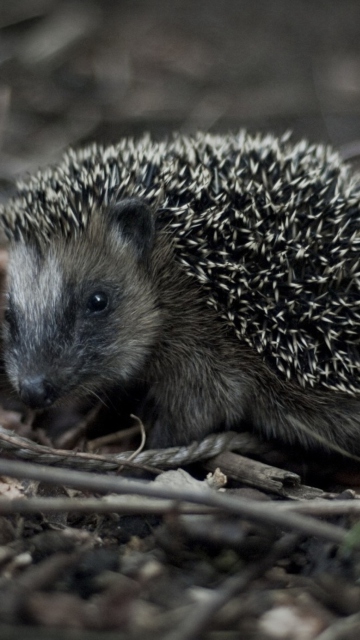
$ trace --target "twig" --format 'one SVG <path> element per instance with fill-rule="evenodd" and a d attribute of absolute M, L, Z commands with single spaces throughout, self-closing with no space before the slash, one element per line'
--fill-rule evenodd
<path fill-rule="evenodd" d="M 301 513 L 316 516 L 328 516 L 339 515 L 360 514 L 360 501 L 359 497 L 354 499 L 344 500 L 335 500 L 315 499 L 310 501 L 298 502 L 280 502 L 276 504 L 276 509 L 283 512 Z"/>
<path fill-rule="evenodd" d="M 145 446 L 146 442 L 146 433 L 145 428 L 141 420 L 136 416 L 132 414 L 131 413 L 130 417 L 137 421 L 137 424 L 140 429 L 141 435 L 141 441 L 138 448 L 132 453 L 128 459 L 128 461 L 134 461 L 138 455 L 142 452 Z"/>
<path fill-rule="evenodd" d="M 245 482 L 247 485 L 256 487 L 263 490 L 283 495 L 284 491 L 284 485 L 293 486 L 299 486 L 301 480 L 298 474 L 285 470 L 274 467 L 229 451 L 226 451 L 205 462 L 204 466 L 212 472 L 219 467 L 224 474 L 241 482 Z"/>
<path fill-rule="evenodd" d="M 271 492 L 282 496 L 298 500 L 319 498 L 324 494 L 323 490 L 301 484 L 301 479 L 299 475 L 292 472 L 274 467 L 229 451 L 225 451 L 212 458 L 204 462 L 204 467 L 212 471 L 219 467 L 226 476 L 232 478 L 249 486 L 257 487 L 261 490 Z"/>
<path fill-rule="evenodd" d="M 127 461 L 128 462 L 132 462 L 143 450 L 145 446 L 146 442 L 146 433 L 145 428 L 141 420 L 136 416 L 132 414 L 129 416 L 138 422 L 137 426 L 140 430 L 141 434 L 141 441 L 138 447 L 129 457 Z M 123 469 L 123 465 L 121 465 L 118 470 L 118 473 L 121 473 Z"/>
<path fill-rule="evenodd" d="M 29 498 L 0 498 L 0 515 L 22 514 L 20 515 L 39 513 L 45 514 L 74 512 L 83 514 L 92 513 L 117 513 L 123 515 L 143 515 L 147 514 L 162 515 L 175 511 L 181 515 L 189 515 L 198 514 L 202 515 L 218 513 L 220 510 L 201 505 L 195 505 L 184 503 L 180 504 L 171 500 L 135 497 L 136 501 L 123 496 L 111 496 L 105 500 L 97 498 L 43 498 L 39 497 Z"/>
<path fill-rule="evenodd" d="M 102 493 L 108 492 L 127 495 L 133 494 L 206 505 L 243 517 L 253 522 L 264 523 L 288 530 L 294 530 L 310 536 L 316 536 L 340 545 L 345 542 L 347 535 L 347 530 L 332 524 L 321 522 L 300 514 L 274 510 L 273 504 L 269 505 L 242 498 L 235 498 L 205 489 L 203 491 L 174 489 L 134 480 L 130 481 L 117 477 L 112 477 L 71 470 L 65 470 L 9 460 L 0 460 L 0 474 L 12 477 L 23 478 L 45 482 L 49 484 L 70 486 L 82 490 L 87 489 Z"/>
<path fill-rule="evenodd" d="M 17 435 L 0 427 L 0 449 L 10 450 L 15 456 L 28 460 L 33 460 L 44 464 L 78 468 L 89 470 L 105 471 L 116 470 L 122 465 L 144 468 L 153 472 L 158 472 L 158 468 L 172 468 L 214 456 L 227 449 L 239 449 L 244 454 L 265 450 L 266 446 L 260 443 L 252 434 L 228 432 L 210 435 L 200 442 L 194 442 L 187 446 L 156 450 L 146 450 L 137 455 L 135 460 L 129 463 L 128 459 L 133 455 L 133 451 L 112 455 L 102 455 L 53 449 L 33 442 L 28 439 Z"/>
<path fill-rule="evenodd" d="M 147 514 L 162 515 L 174 510 L 174 500 L 169 500 L 156 498 L 152 499 L 147 497 L 143 501 L 138 495 L 135 503 L 122 496 L 112 496 L 105 501 L 97 498 L 43 498 L 39 497 L 29 498 L 10 498 L 0 497 L 0 515 L 7 515 L 17 513 L 21 515 L 40 512 L 45 514 L 73 512 L 86 513 L 106 513 L 115 512 L 123 515 L 138 514 Z M 304 503 L 282 502 L 272 502 L 273 509 L 277 512 L 297 513 L 321 517 L 329 517 L 337 515 L 360 514 L 360 500 L 343 500 L 339 501 L 313 500 Z M 219 512 L 219 508 L 210 507 L 203 505 L 196 506 L 185 503 L 176 504 L 176 511 L 180 514 L 211 514 Z"/>
<path fill-rule="evenodd" d="M 13 453 L 23 459 L 39 461 L 51 465 L 59 465 L 69 467 L 83 468 L 93 470 L 117 470 L 120 465 L 144 470 L 156 474 L 160 473 L 161 470 L 138 460 L 136 461 L 130 461 L 126 458 L 131 457 L 133 452 L 128 452 L 122 455 L 101 455 L 93 453 L 88 453 L 57 449 L 37 444 L 26 438 L 15 434 L 0 427 L 0 449 L 10 450 Z"/>

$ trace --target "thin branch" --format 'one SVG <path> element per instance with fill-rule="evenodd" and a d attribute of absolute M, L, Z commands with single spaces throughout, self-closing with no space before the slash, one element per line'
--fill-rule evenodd
<path fill-rule="evenodd" d="M 345 500 L 333 500 L 317 499 L 301 502 L 279 502 L 275 505 L 277 510 L 283 512 L 301 513 L 320 517 L 338 515 L 360 514 L 360 500 L 358 496 L 357 498 Z"/>
<path fill-rule="evenodd" d="M 235 479 L 240 482 L 244 482 L 248 485 L 263 490 L 278 494 L 283 495 L 286 486 L 299 486 L 301 480 L 299 475 L 290 471 L 277 468 L 226 450 L 215 457 L 204 462 L 205 468 L 213 472 L 219 467 L 226 476 Z"/>
<path fill-rule="evenodd" d="M 177 467 L 186 464 L 212 457 L 227 449 L 239 449 L 243 454 L 256 453 L 266 450 L 266 445 L 262 444 L 252 434 L 246 433 L 224 432 L 210 435 L 200 442 L 193 442 L 186 446 L 164 449 L 143 451 L 137 455 L 135 460 L 129 463 L 128 459 L 133 455 L 133 451 L 112 455 L 102 455 L 55 449 L 37 444 L 30 440 L 13 433 L 0 426 L 0 449 L 8 450 L 18 457 L 27 460 L 33 460 L 43 464 L 99 471 L 117 470 L 121 465 L 131 466 L 135 468 L 142 468 L 157 474 L 160 469 Z"/>
<path fill-rule="evenodd" d="M 18 478 L 25 478 L 39 481 L 54 485 L 64 485 L 83 490 L 91 490 L 101 493 L 108 492 L 127 495 L 133 494 L 206 505 L 243 517 L 253 522 L 265 523 L 288 530 L 294 530 L 310 536 L 316 536 L 337 544 L 343 544 L 347 536 L 347 530 L 332 524 L 317 521 L 301 514 L 284 512 L 275 510 L 273 504 L 269 505 L 242 498 L 236 498 L 209 490 L 197 491 L 187 489 L 183 490 L 156 485 L 154 482 L 148 483 L 137 480 L 129 481 L 123 478 L 92 474 L 88 472 L 83 472 L 53 468 L 10 460 L 0 460 L 0 474 Z"/>
<path fill-rule="evenodd" d="M 133 452 L 128 452 L 128 455 L 103 455 L 51 448 L 51 447 L 40 445 L 24 437 L 14 434 L 10 431 L 3 429 L 0 425 L 0 449 L 10 450 L 13 454 L 25 459 L 39 461 L 44 464 L 68 466 L 93 470 L 117 470 L 120 465 L 144 470 L 157 475 L 162 471 L 156 467 L 148 464 L 144 460 L 132 461 L 127 460 L 131 456 Z"/>
<path fill-rule="evenodd" d="M 125 515 L 143 515 L 147 514 L 162 515 L 175 511 L 180 515 L 189 515 L 198 514 L 203 515 L 217 513 L 221 510 L 201 505 L 195 505 L 184 503 L 180 505 L 178 501 L 135 496 L 129 501 L 129 497 L 119 496 L 110 496 L 106 500 L 97 498 L 47 498 L 37 497 L 29 498 L 23 497 L 11 499 L 0 497 L 0 515 L 9 515 L 18 514 L 22 515 L 38 513 L 46 514 L 75 512 L 84 514 L 93 513 L 99 513 L 103 514 L 114 513 Z"/>
<path fill-rule="evenodd" d="M 144 426 L 141 420 L 135 415 L 131 414 L 130 417 L 137 421 L 137 424 L 140 429 L 141 435 L 141 441 L 138 447 L 132 454 L 128 459 L 128 462 L 134 460 L 143 450 L 145 446 L 146 442 L 146 431 Z"/>
<path fill-rule="evenodd" d="M 184 502 L 179 505 L 178 501 L 162 499 L 136 496 L 136 502 L 123 496 L 111 496 L 105 500 L 97 498 L 46 498 L 38 497 L 28 498 L 24 497 L 12 498 L 0 497 L 0 515 L 19 514 L 23 515 L 42 512 L 43 514 L 72 512 L 85 513 L 108 513 L 115 512 L 122 515 L 147 514 L 161 515 L 171 512 L 175 508 L 180 515 L 201 514 L 201 515 L 219 513 L 222 509 L 200 505 L 196 506 Z M 360 499 L 353 500 L 313 500 L 302 503 L 286 502 L 273 502 L 273 509 L 277 512 L 297 513 L 320 517 L 329 517 L 337 515 L 345 515 L 360 514 Z"/>

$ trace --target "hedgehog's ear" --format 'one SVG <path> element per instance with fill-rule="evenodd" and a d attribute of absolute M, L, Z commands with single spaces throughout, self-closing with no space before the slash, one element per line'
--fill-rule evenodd
<path fill-rule="evenodd" d="M 136 198 L 124 199 L 113 205 L 110 212 L 112 224 L 116 226 L 122 237 L 131 242 L 140 260 L 146 260 L 150 253 L 154 243 L 155 233 L 155 225 L 153 213 L 148 205 L 141 200 Z"/>

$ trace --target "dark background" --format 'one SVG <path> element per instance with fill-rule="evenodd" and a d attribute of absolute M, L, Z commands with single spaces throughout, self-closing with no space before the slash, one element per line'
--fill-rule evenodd
<path fill-rule="evenodd" d="M 137 135 L 147 129 L 158 137 L 175 129 L 188 132 L 200 129 L 226 131 L 246 127 L 251 130 L 293 131 L 295 139 L 303 135 L 314 141 L 327 141 L 340 148 L 346 157 L 358 152 L 360 136 L 360 2 L 355 0 L 81 0 L 67 2 L 58 0 L 0 0 L 0 184 L 3 194 L 14 176 L 56 160 L 64 148 L 91 140 L 115 141 L 122 135 Z"/>

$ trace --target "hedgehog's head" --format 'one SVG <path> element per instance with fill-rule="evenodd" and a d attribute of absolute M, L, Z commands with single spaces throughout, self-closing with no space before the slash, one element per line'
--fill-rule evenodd
<path fill-rule="evenodd" d="M 71 393 L 86 394 L 116 382 L 129 381 L 140 371 L 157 335 L 160 320 L 156 297 L 150 278 L 150 266 L 155 234 L 153 213 L 141 200 L 126 199 L 112 206 L 106 211 L 92 213 L 85 230 L 68 237 L 60 233 L 55 235 L 47 242 L 33 238 L 14 242 L 10 255 L 8 303 L 5 315 L 5 361 L 9 377 L 25 403 L 32 407 L 43 408 Z"/>

